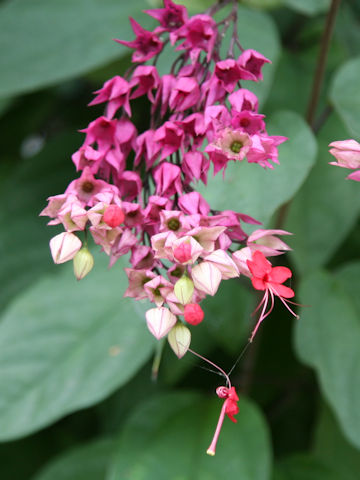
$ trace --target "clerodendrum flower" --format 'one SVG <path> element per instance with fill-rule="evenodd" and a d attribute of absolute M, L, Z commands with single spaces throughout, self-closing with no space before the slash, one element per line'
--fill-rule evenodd
<path fill-rule="evenodd" d="M 265 318 L 270 314 L 274 307 L 274 296 L 279 297 L 282 302 L 293 316 L 298 317 L 291 309 L 288 304 L 286 299 L 293 298 L 295 294 L 293 290 L 282 284 L 288 279 L 292 277 L 292 273 L 289 268 L 281 266 L 273 267 L 270 261 L 268 261 L 262 252 L 257 250 L 252 254 L 252 260 L 247 260 L 247 264 L 252 276 L 251 277 L 252 284 L 255 289 L 265 291 L 264 295 L 256 310 L 256 311 L 262 306 L 261 314 L 250 338 L 251 343 L 260 325 Z M 271 303 L 268 311 L 266 311 L 269 301 L 269 297 Z"/>
<path fill-rule="evenodd" d="M 63 194 L 50 197 L 48 205 L 40 214 L 50 217 L 50 225 L 62 225 L 65 231 L 51 239 L 50 246 L 54 262 L 61 263 L 74 259 L 76 277 L 80 279 L 90 272 L 94 260 L 86 248 L 86 238 L 91 236 L 94 241 L 110 259 L 110 267 L 120 258 L 129 253 L 129 268 L 125 269 L 129 284 L 124 296 L 149 301 L 154 305 L 146 313 L 146 323 L 151 334 L 158 340 L 167 336 L 170 346 L 180 359 L 190 350 L 191 334 L 190 329 L 203 322 L 205 316 L 200 304 L 208 295 L 215 295 L 222 281 L 242 275 L 250 278 L 255 289 L 265 291 L 260 317 L 251 337 L 251 342 L 260 324 L 273 308 L 276 295 L 294 316 L 287 302 L 295 293 L 282 283 L 292 276 L 287 267 L 273 267 L 265 257 L 280 255 L 290 248 L 276 236 L 290 234 L 282 230 L 257 230 L 250 235 L 246 233 L 244 225 L 261 223 L 246 214 L 230 210 L 221 211 L 210 205 L 196 189 L 199 181 L 206 185 L 210 174 L 225 173 L 228 163 L 254 163 L 263 168 L 273 168 L 278 162 L 278 147 L 287 138 L 267 135 L 265 115 L 260 113 L 257 96 L 241 84 L 243 80 L 262 80 L 262 68 L 271 62 L 260 53 L 240 46 L 237 31 L 238 0 L 218 1 L 204 13 L 190 17 L 185 7 L 177 5 L 171 0 L 164 0 L 164 7 L 145 11 L 160 24 L 152 31 L 145 30 L 135 19 L 129 19 L 135 36 L 131 41 L 115 40 L 132 49 L 132 65 L 123 76 L 116 75 L 95 92 L 95 97 L 90 105 L 105 104 L 104 113 L 82 130 L 85 135 L 84 142 L 72 156 L 79 177 L 71 182 Z M 225 414 L 234 422 L 238 397 L 227 375 L 217 367 L 227 379 L 227 385 L 216 392 L 224 402 L 215 436 L 208 453 L 213 454 Z M 167 73 L 161 75 L 156 63 L 165 46 L 167 50 L 173 48 L 174 59 Z M 138 98 L 142 98 L 143 117 L 140 123 L 132 113 Z M 233 8 L 220 22 L 216 14 L 231 2 Z M 233 32 L 229 48 L 223 48 L 227 29 Z M 228 51 L 227 58 L 222 58 L 222 51 Z M 79 237 L 85 239 L 84 249 Z"/>

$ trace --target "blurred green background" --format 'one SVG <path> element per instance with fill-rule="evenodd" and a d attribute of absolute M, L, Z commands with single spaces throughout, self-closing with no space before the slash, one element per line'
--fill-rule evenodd
<path fill-rule="evenodd" d="M 76 174 L 70 156 L 82 144 L 83 136 L 77 132 L 102 113 L 102 107 L 87 108 L 94 91 L 113 75 L 123 73 L 130 63 L 129 52 L 112 38 L 133 39 L 127 17 L 132 16 L 148 29 L 156 24 L 140 11 L 159 4 L 142 0 L 7 0 L 0 2 L 0 129 L 1 133 L 0 208 L 0 480 L 172 480 L 229 478 L 245 480 L 356 480 L 360 478 L 360 340 L 359 184 L 345 180 L 346 171 L 329 165 L 328 143 L 349 138 L 360 140 L 360 3 L 355 0 L 342 0 L 329 50 L 324 82 L 313 130 L 304 121 L 329 4 L 329 0 L 249 0 L 240 2 L 239 37 L 245 48 L 255 48 L 273 61 L 265 67 L 264 82 L 254 88 L 261 101 L 261 111 L 267 115 L 269 133 L 289 136 L 289 141 L 279 148 L 281 165 L 267 172 L 252 164 L 228 170 L 224 184 L 217 176 L 202 193 L 217 209 L 229 208 L 255 216 L 267 226 L 277 225 L 280 206 L 290 201 L 283 227 L 295 233 L 289 242 L 293 250 L 285 261 L 294 269 L 294 285 L 301 308 L 301 320 L 295 321 L 280 305 L 264 323 L 259 334 L 231 375 L 241 395 L 238 425 L 226 423 L 214 459 L 205 455 L 222 404 L 213 393 L 221 380 L 188 354 L 180 361 L 166 349 L 157 384 L 149 379 L 155 343 L 144 323 L 145 305 L 121 297 L 127 285 L 122 270 L 126 260 L 107 271 L 106 257 L 97 253 L 94 271 L 78 284 L 73 277 L 71 265 L 53 266 L 47 241 L 59 231 L 38 216 L 50 195 L 62 193 Z M 216 296 L 204 302 L 206 321 L 194 330 L 192 347 L 229 371 L 245 344 L 253 321 L 251 314 L 258 300 L 241 280 L 224 282 Z M 212 4 L 207 0 L 193 0 L 185 2 L 193 14 Z M 142 121 L 142 102 L 134 113 L 136 121 Z M 165 57 L 160 67 L 164 74 L 172 58 Z"/>

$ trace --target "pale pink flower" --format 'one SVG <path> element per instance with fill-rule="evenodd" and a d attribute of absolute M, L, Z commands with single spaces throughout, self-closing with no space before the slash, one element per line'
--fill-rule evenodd
<path fill-rule="evenodd" d="M 173 285 L 161 275 L 158 275 L 144 285 L 144 288 L 150 301 L 154 303 L 159 307 L 164 303 L 166 297 L 173 289 Z"/>
<path fill-rule="evenodd" d="M 147 298 L 147 294 L 144 288 L 144 285 L 151 280 L 157 276 L 150 270 L 142 269 L 142 270 L 127 268 L 125 268 L 126 275 L 128 276 L 129 285 L 127 289 L 124 294 L 124 297 L 132 297 L 138 300 Z"/>
<path fill-rule="evenodd" d="M 214 296 L 217 291 L 221 281 L 222 277 L 221 271 L 213 263 L 204 261 L 192 268 L 191 273 L 191 277 L 194 283 L 196 289 L 209 295 Z"/>
<path fill-rule="evenodd" d="M 277 237 L 277 235 L 291 235 L 293 234 L 284 230 L 276 229 L 265 230 L 267 229 L 257 229 L 248 237 L 247 242 L 248 247 L 252 250 L 258 250 L 262 252 L 265 256 L 274 256 L 282 254 L 285 251 L 291 250 L 291 248 L 284 242 Z"/>
<path fill-rule="evenodd" d="M 239 271 L 237 266 L 231 258 L 225 251 L 219 249 L 214 251 L 205 257 L 205 261 L 211 263 L 217 267 L 220 271 L 223 279 L 228 279 L 240 276 L 239 275 Z"/>
<path fill-rule="evenodd" d="M 152 269 L 154 265 L 154 256 L 152 248 L 148 246 L 144 245 L 136 245 L 132 248 L 132 252 L 130 262 L 135 269 Z"/>
<path fill-rule="evenodd" d="M 330 164 L 344 168 L 355 169 L 360 169 L 360 144 L 356 141 L 352 139 L 348 139 L 350 140 L 337 141 L 330 143 L 330 153 L 336 158 L 337 162 L 330 162 Z M 360 170 L 350 173 L 347 178 L 357 181 L 360 181 Z"/>
<path fill-rule="evenodd" d="M 159 307 L 157 308 L 152 308 L 146 312 L 146 319 L 147 325 L 150 331 L 158 340 L 167 335 L 176 323 L 177 319 L 175 315 L 168 309 L 164 307 Z"/>
<path fill-rule="evenodd" d="M 226 156 L 230 160 L 235 160 L 240 161 L 244 159 L 248 152 L 252 144 L 252 140 L 248 134 L 242 130 L 236 129 L 226 128 L 219 131 L 212 144 L 205 148 L 205 152 L 213 152 L 214 150 Z"/>
<path fill-rule="evenodd" d="M 58 218 L 63 225 L 66 231 L 71 232 L 79 230 L 84 230 L 88 220 L 87 211 L 77 202 L 73 202 L 71 203 L 67 203 L 62 207 L 58 213 Z"/>
<path fill-rule="evenodd" d="M 59 264 L 64 263 L 74 258 L 76 254 L 80 249 L 82 245 L 82 243 L 78 237 L 72 233 L 68 232 L 63 232 L 53 237 L 50 241 L 50 248 L 52 257 L 55 264 Z"/>

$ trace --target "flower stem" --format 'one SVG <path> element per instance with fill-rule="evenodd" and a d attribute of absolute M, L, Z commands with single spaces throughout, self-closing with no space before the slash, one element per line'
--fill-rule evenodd
<path fill-rule="evenodd" d="M 165 338 L 162 338 L 161 340 L 157 342 L 155 354 L 152 366 L 151 375 L 152 380 L 155 382 L 157 381 L 159 369 L 161 361 L 164 346 L 165 340 Z"/>
<path fill-rule="evenodd" d="M 335 21 L 338 10 L 341 0 L 332 0 L 330 8 L 326 20 L 324 32 L 322 37 L 320 50 L 317 61 L 317 67 L 315 73 L 311 95 L 308 106 L 306 118 L 308 123 L 312 128 L 314 127 L 316 110 L 318 103 L 323 81 L 327 57 Z"/>

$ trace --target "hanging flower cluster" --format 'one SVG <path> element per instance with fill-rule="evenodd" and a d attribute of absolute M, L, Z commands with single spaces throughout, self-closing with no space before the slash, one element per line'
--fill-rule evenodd
<path fill-rule="evenodd" d="M 168 0 L 164 0 L 164 8 L 147 10 L 148 14 L 160 23 L 153 31 L 146 30 L 134 20 L 130 19 L 135 38 L 131 41 L 115 40 L 132 49 L 132 66 L 124 76 L 115 76 L 106 82 L 89 105 L 105 104 L 105 113 L 84 128 L 85 141 L 72 158 L 80 177 L 71 182 L 63 194 L 50 197 L 48 205 L 40 214 L 51 217 L 50 225 L 62 224 L 65 230 L 49 242 L 55 264 L 74 259 L 75 276 L 82 279 L 93 267 L 93 257 L 76 234 L 82 231 L 90 235 L 110 258 L 110 267 L 125 254 L 130 253 L 130 267 L 125 269 L 129 284 L 124 296 L 150 300 L 155 306 L 146 312 L 147 327 L 158 340 L 167 336 L 172 349 L 180 359 L 190 347 L 191 335 L 188 325 L 195 326 L 204 320 L 204 313 L 199 303 L 208 295 L 215 295 L 221 282 L 242 274 L 250 278 L 255 289 L 265 291 L 261 316 L 251 336 L 252 340 L 261 322 L 271 311 L 275 295 L 283 301 L 293 296 L 295 292 L 281 284 L 292 275 L 286 267 L 273 267 L 265 257 L 279 255 L 290 248 L 277 235 L 289 235 L 287 231 L 257 229 L 249 236 L 243 229 L 244 224 L 260 224 L 256 220 L 245 214 L 230 210 L 215 211 L 196 190 L 197 182 L 207 183 L 211 165 L 214 175 L 225 172 L 228 163 L 245 161 L 269 168 L 278 162 L 278 146 L 287 138 L 267 135 L 264 115 L 258 112 L 258 100 L 255 94 L 240 85 L 242 80 L 262 80 L 262 66 L 271 62 L 256 50 L 242 48 L 237 35 L 237 1 L 231 0 L 220 1 L 204 13 L 189 17 L 186 8 Z M 135 124 L 132 114 L 133 105 L 139 97 L 147 97 L 148 110 L 142 113 L 146 127 Z M 172 48 L 174 60 L 167 74 L 160 75 L 156 64 L 161 51 Z M 231 418 L 236 412 L 236 394 L 231 385 L 220 397 L 226 399 L 224 410 Z M 220 49 L 227 29 L 233 30 L 226 58 L 221 60 Z M 223 20 L 217 22 L 213 16 L 227 4 L 232 4 L 231 10 Z M 272 301 L 270 310 L 266 312 L 269 297 Z"/>

